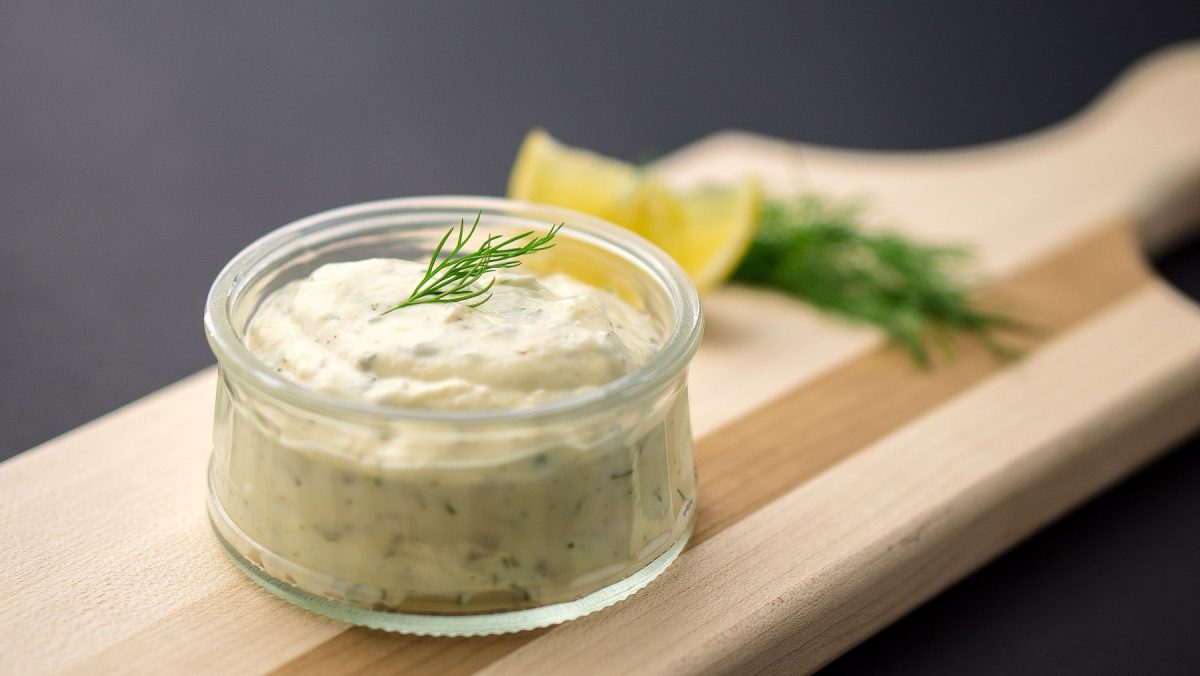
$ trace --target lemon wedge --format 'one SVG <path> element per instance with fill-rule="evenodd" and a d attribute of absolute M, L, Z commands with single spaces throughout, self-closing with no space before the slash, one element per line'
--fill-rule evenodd
<path fill-rule="evenodd" d="M 677 261 L 702 293 L 715 289 L 730 276 L 751 243 L 762 203 L 760 183 L 750 176 L 732 185 L 706 186 L 685 191 L 669 187 L 651 173 L 629 164 L 600 154 L 562 144 L 541 129 L 533 129 L 522 142 L 509 180 L 508 193 L 510 198 L 561 206 L 591 214 L 629 228 L 657 245 Z"/>

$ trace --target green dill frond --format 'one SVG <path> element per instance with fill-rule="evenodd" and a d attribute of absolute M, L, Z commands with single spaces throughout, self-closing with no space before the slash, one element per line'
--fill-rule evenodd
<path fill-rule="evenodd" d="M 830 203 L 818 197 L 809 195 L 788 201 L 767 201 L 753 242 L 733 276 L 735 281 L 778 289 L 835 315 L 880 327 L 895 342 L 905 347 L 919 364 L 928 365 L 930 340 L 948 349 L 951 331 L 964 330 L 979 334 L 996 353 L 1007 352 L 993 339 L 992 330 L 1014 324 L 1004 317 L 974 308 L 962 275 L 969 256 L 962 248 L 925 245 L 895 234 L 865 232 L 859 227 L 859 205 Z"/>
<path fill-rule="evenodd" d="M 454 303 L 471 301 L 469 307 L 478 307 L 491 298 L 490 291 L 495 282 L 494 278 L 481 285 L 476 284 L 487 274 L 520 266 L 522 257 L 554 246 L 552 240 L 562 227 L 561 223 L 553 226 L 543 235 L 537 238 L 532 230 L 505 238 L 500 235 L 489 235 L 475 252 L 463 254 L 463 250 L 475 234 L 481 217 L 481 212 L 468 229 L 463 218 L 458 226 L 452 226 L 441 239 L 431 255 L 425 274 L 407 299 L 380 313 L 384 315 L 408 306 L 431 303 Z M 457 229 L 456 240 L 448 252 L 444 250 Z"/>

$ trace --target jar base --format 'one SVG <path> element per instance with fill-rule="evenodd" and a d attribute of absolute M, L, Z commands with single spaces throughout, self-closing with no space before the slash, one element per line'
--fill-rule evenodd
<path fill-rule="evenodd" d="M 280 598 L 313 612 L 355 625 L 392 632 L 424 636 L 463 637 L 511 633 L 548 627 L 591 614 L 632 596 L 660 575 L 681 553 L 691 535 L 691 526 L 664 552 L 644 567 L 631 575 L 576 600 L 519 610 L 457 615 L 405 613 L 364 608 L 311 593 L 272 575 L 245 557 L 229 538 L 245 538 L 210 494 L 209 507 L 210 522 L 217 539 L 228 556 L 249 578 Z M 243 545 L 253 545 L 247 540 Z"/>

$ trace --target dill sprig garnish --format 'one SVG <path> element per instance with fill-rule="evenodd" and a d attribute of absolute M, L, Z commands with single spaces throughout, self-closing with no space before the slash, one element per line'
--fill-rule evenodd
<path fill-rule="evenodd" d="M 982 311 L 973 306 L 961 273 L 970 256 L 961 248 L 926 245 L 895 234 L 864 232 L 859 226 L 859 205 L 833 204 L 811 194 L 791 201 L 770 201 L 765 203 L 752 244 L 733 276 L 736 281 L 778 289 L 833 314 L 879 327 L 895 342 L 907 348 L 918 365 L 929 365 L 928 343 L 932 338 L 948 350 L 952 330 L 965 330 L 978 334 L 992 350 L 1002 355 L 1011 353 L 992 338 L 996 328 L 1015 326 L 1012 321 L 1000 315 Z"/>
<path fill-rule="evenodd" d="M 536 238 L 533 230 L 505 238 L 500 235 L 489 235 L 475 252 L 463 254 L 462 250 L 475 234 L 481 216 L 480 212 L 468 230 L 464 218 L 457 227 L 452 226 L 441 239 L 431 255 L 425 274 L 407 299 L 381 313 L 383 315 L 409 306 L 431 303 L 453 303 L 477 300 L 467 305 L 473 308 L 478 307 L 492 297 L 490 291 L 495 283 L 494 277 L 481 286 L 474 286 L 485 274 L 516 267 L 522 263 L 521 257 L 553 247 L 552 240 L 564 224 L 553 225 L 544 235 Z M 457 237 L 452 248 L 443 255 L 443 250 L 457 229 Z"/>

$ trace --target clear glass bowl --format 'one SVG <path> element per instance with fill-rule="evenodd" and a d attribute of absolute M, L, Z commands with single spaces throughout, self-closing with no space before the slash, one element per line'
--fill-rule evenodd
<path fill-rule="evenodd" d="M 276 230 L 241 251 L 218 276 L 208 298 L 204 326 L 219 367 L 208 503 L 214 531 L 234 561 L 253 579 L 289 601 L 348 622 L 395 631 L 436 635 L 491 634 L 546 626 L 585 615 L 631 595 L 661 573 L 681 550 L 694 524 L 696 483 L 687 402 L 686 369 L 703 332 L 699 300 L 685 274 L 661 251 L 627 231 L 579 213 L 499 199 L 471 197 L 429 197 L 372 202 L 324 212 Z M 446 228 L 481 214 L 480 232 L 515 233 L 565 223 L 554 248 L 530 258 L 522 268 L 547 273 L 563 270 L 590 284 L 609 289 L 656 319 L 664 345 L 647 364 L 601 387 L 535 407 L 511 410 L 445 411 L 389 408 L 335 397 L 289 382 L 257 359 L 243 344 L 243 332 L 259 304 L 274 290 L 330 262 L 386 257 L 426 260 Z"/>

